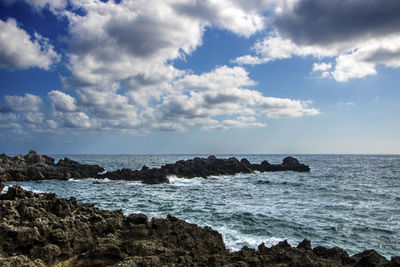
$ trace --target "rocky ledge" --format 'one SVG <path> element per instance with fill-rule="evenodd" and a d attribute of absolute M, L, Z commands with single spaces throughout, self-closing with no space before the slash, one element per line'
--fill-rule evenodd
<path fill-rule="evenodd" d="M 19 155 L 14 157 L 10 157 L 5 154 L 0 154 L 0 181 L 52 180 L 64 180 L 72 178 L 78 179 L 89 178 L 107 178 L 113 180 L 124 180 L 139 181 L 150 184 L 169 183 L 168 176 L 174 175 L 181 178 L 207 177 L 221 175 L 233 175 L 239 173 L 251 173 L 257 171 L 261 172 L 274 171 L 286 171 L 309 172 L 311 168 L 298 162 L 298 160 L 292 157 L 286 157 L 281 164 L 271 164 L 265 160 L 259 164 L 252 164 L 246 159 L 239 160 L 233 157 L 228 159 L 220 159 L 213 156 L 206 158 L 201 158 L 197 157 L 190 160 L 180 160 L 173 164 L 167 164 L 159 168 L 155 168 L 149 169 L 146 165 L 140 170 L 122 169 L 105 173 L 103 168 L 97 165 L 93 165 L 81 164 L 68 158 L 61 159 L 56 165 L 54 159 L 48 156 L 39 154 L 32 150 L 25 156 Z"/>
<path fill-rule="evenodd" d="M 366 250 L 350 257 L 347 252 L 339 248 L 311 247 L 310 241 L 304 240 L 296 247 L 291 247 L 285 240 L 270 248 L 261 243 L 256 250 L 245 247 L 236 252 L 229 252 L 223 242 L 221 234 L 208 227 L 203 228 L 168 215 L 166 219 L 154 218 L 150 220 L 143 214 L 132 214 L 125 217 L 120 210 L 114 211 L 101 210 L 87 204 L 79 204 L 75 198 L 63 199 L 53 193 L 39 194 L 23 190 L 20 186 L 9 187 L 7 194 L 0 194 L 0 266 L 194 266 L 350 266 L 400 266 L 400 257 L 392 257 L 390 261 L 373 250 Z"/>
<path fill-rule="evenodd" d="M 251 173 L 257 171 L 261 172 L 276 171 L 286 171 L 309 172 L 310 168 L 307 166 L 298 162 L 298 160 L 292 157 L 286 157 L 281 164 L 271 164 L 266 161 L 261 162 L 261 164 L 252 164 L 246 159 L 239 160 L 234 157 L 227 159 L 220 159 L 210 155 L 208 158 L 201 158 L 197 157 L 190 160 L 180 160 L 173 164 L 167 164 L 159 168 L 155 168 L 149 169 L 146 165 L 140 170 L 122 169 L 95 176 L 98 178 L 108 178 L 114 180 L 125 180 L 140 181 L 151 184 L 168 183 L 168 176 L 174 175 L 181 178 L 207 177 L 221 175 L 233 175 L 239 173 Z"/>
<path fill-rule="evenodd" d="M 40 155 L 32 149 L 26 156 L 19 155 L 12 157 L 8 156 L 4 153 L 0 155 L 0 181 L 15 181 L 38 180 L 66 180 L 70 178 L 82 179 L 83 178 L 95 177 L 100 172 L 104 171 L 104 169 L 97 165 L 93 165 L 81 164 L 68 158 L 61 159 L 56 164 L 54 159 L 45 155 Z"/>

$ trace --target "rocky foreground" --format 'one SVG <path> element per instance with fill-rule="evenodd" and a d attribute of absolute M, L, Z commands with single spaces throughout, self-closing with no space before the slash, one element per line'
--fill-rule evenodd
<path fill-rule="evenodd" d="M 0 154 L 0 181 L 50 180 L 54 179 L 63 180 L 71 178 L 79 179 L 86 178 L 106 178 L 114 180 L 122 180 L 139 181 L 150 184 L 169 183 L 168 176 L 174 175 L 181 178 L 207 177 L 219 175 L 231 175 L 239 173 L 251 173 L 257 171 L 261 172 L 276 171 L 286 171 L 309 172 L 311 168 L 298 162 L 298 160 L 292 157 L 286 157 L 281 164 L 271 164 L 266 161 L 261 162 L 261 164 L 252 164 L 246 159 L 239 160 L 233 157 L 228 159 L 219 159 L 214 156 L 210 156 L 207 158 L 201 158 L 197 157 L 191 160 L 180 160 L 173 164 L 167 164 L 159 168 L 154 168 L 150 169 L 145 166 L 140 170 L 123 169 L 104 173 L 104 169 L 97 165 L 91 165 L 81 164 L 68 158 L 65 158 L 56 163 L 53 158 L 39 154 L 32 150 L 27 155 L 23 156 L 19 155 L 14 157 L 10 157 L 4 154 Z"/>
<path fill-rule="evenodd" d="M 92 205 L 78 203 L 76 199 L 61 199 L 55 193 L 39 194 L 23 190 L 20 186 L 9 187 L 7 194 L 0 194 L 0 266 L 168 266 L 310 266 L 400 266 L 400 257 L 393 257 L 389 261 L 373 250 L 366 250 L 350 257 L 347 252 L 337 247 L 332 248 L 318 247 L 311 248 L 310 241 L 304 240 L 296 247 L 291 247 L 285 240 L 270 248 L 262 244 L 256 249 L 244 247 L 240 251 L 231 253 L 225 247 L 221 234 L 208 227 L 203 228 L 168 215 L 166 219 L 153 218 L 149 221 L 146 215 L 140 214 L 123 215 L 121 211 L 110 211 L 97 209 Z"/>

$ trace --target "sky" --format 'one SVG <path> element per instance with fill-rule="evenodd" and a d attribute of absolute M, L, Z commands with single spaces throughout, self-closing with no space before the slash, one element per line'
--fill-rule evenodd
<path fill-rule="evenodd" d="M 166 153 L 220 154 L 224 153 L 301 154 L 305 153 L 400 154 L 400 0 L 161 0 L 0 0 L 0 151 L 8 154 L 25 153 L 31 148 L 41 153 L 151 154 Z"/>

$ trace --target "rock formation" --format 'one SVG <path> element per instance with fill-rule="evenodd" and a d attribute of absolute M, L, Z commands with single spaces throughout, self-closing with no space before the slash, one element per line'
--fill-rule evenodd
<path fill-rule="evenodd" d="M 38 180 L 50 180 L 48 179 L 65 180 L 71 178 L 78 178 L 76 179 L 93 177 L 104 170 L 104 169 L 97 165 L 91 165 L 81 164 L 68 158 L 64 158 L 55 164 L 54 159 L 45 155 L 40 155 L 34 151 L 32 149 L 26 156 L 18 155 L 14 157 L 10 157 L 5 154 L 0 154 L 0 181 L 15 181 Z"/>
<path fill-rule="evenodd" d="M 296 247 L 291 247 L 285 240 L 270 248 L 262 244 L 256 249 L 244 247 L 239 251 L 231 253 L 227 250 L 219 233 L 208 227 L 203 228 L 186 222 L 169 215 L 166 219 L 154 218 L 150 220 L 143 214 L 132 214 L 125 217 L 120 210 L 114 211 L 100 210 L 91 205 L 78 203 L 76 199 L 61 199 L 55 193 L 38 194 L 23 190 L 20 186 L 9 187 L 7 194 L 0 194 L 0 266 L 167 266 L 327 266 L 400 266 L 400 257 L 394 257 L 389 261 L 373 250 L 367 250 L 350 257 L 347 252 L 337 247 L 332 248 L 318 247 L 312 248 L 310 242 L 305 240 Z"/>
<path fill-rule="evenodd" d="M 39 154 L 32 150 L 25 156 L 18 155 L 14 157 L 10 157 L 4 154 L 0 154 L 0 181 L 50 180 L 49 179 L 65 180 L 71 178 L 79 179 L 86 178 L 108 178 L 112 180 L 124 180 L 139 181 L 150 184 L 169 183 L 168 176 L 174 175 L 181 178 L 206 177 L 220 175 L 233 175 L 239 173 L 251 173 L 257 171 L 261 172 L 274 171 L 286 171 L 309 172 L 310 168 L 304 164 L 300 164 L 297 159 L 290 157 L 286 157 L 281 164 L 271 164 L 266 161 L 261 162 L 261 164 L 251 164 L 246 158 L 240 161 L 233 157 L 226 159 L 220 159 L 213 156 L 206 158 L 201 158 L 197 157 L 191 160 L 180 160 L 173 164 L 167 164 L 159 168 L 155 168 L 149 169 L 146 165 L 140 170 L 122 169 L 101 174 L 105 169 L 97 165 L 93 165 L 81 164 L 68 158 L 64 158 L 55 164 L 53 158 Z"/>
<path fill-rule="evenodd" d="M 191 160 L 182 160 L 178 161 L 174 164 L 167 164 L 159 168 L 155 168 L 149 169 L 146 165 L 140 170 L 123 169 L 95 176 L 98 178 L 106 178 L 118 180 L 128 180 L 141 181 L 145 183 L 155 184 L 160 183 L 169 183 L 168 176 L 174 175 L 178 177 L 185 178 L 203 177 L 206 178 L 210 176 L 223 175 L 233 175 L 239 173 L 251 173 L 257 171 L 261 172 L 274 171 L 286 171 L 309 172 L 310 168 L 304 164 L 300 164 L 297 159 L 290 157 L 286 157 L 281 164 L 271 164 L 264 160 L 261 164 L 252 164 L 246 159 L 238 160 L 234 157 L 227 159 L 219 159 L 214 156 L 210 156 L 207 158 L 201 158 L 197 157 Z"/>

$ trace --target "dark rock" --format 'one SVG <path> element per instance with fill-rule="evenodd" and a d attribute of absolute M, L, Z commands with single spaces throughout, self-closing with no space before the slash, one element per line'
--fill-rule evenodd
<path fill-rule="evenodd" d="M 1 180 L 0 182 L 0 193 L 1 193 L 5 186 L 1 183 Z"/>
<path fill-rule="evenodd" d="M 328 259 L 334 259 L 339 261 L 343 264 L 353 264 L 354 260 L 349 256 L 347 252 L 342 249 L 338 247 L 328 248 L 317 246 L 319 247 L 315 247 L 312 251 L 317 255 L 323 258 Z"/>
<path fill-rule="evenodd" d="M 293 247 L 285 240 L 270 248 L 261 243 L 257 250 L 245 247 L 239 251 L 231 253 L 227 250 L 219 233 L 208 227 L 203 228 L 183 221 L 169 214 L 166 219 L 154 218 L 149 222 L 145 214 L 132 214 L 126 217 L 120 210 L 116 211 L 99 210 L 92 205 L 78 203 L 75 198 L 67 199 L 58 198 L 56 194 L 37 194 L 24 190 L 18 186 L 9 187 L 8 192 L 0 195 L 0 266 L 7 266 L 305 266 L 397 266 L 399 257 L 393 257 L 390 262 L 373 250 L 367 250 L 350 258 L 346 252 L 339 248 L 331 248 L 317 247 L 312 250 L 309 240 L 302 241 L 297 248 Z"/>
<path fill-rule="evenodd" d="M 388 262 L 386 258 L 385 258 L 379 254 L 374 250 L 366 250 L 362 252 L 354 255 L 351 258 L 357 262 L 356 266 L 375 267 L 379 267 L 388 266 Z"/>
<path fill-rule="evenodd" d="M 393 256 L 391 257 L 390 266 L 393 266 L 400 267 L 400 256 Z"/>
<path fill-rule="evenodd" d="M 96 178 L 107 178 L 117 180 L 124 180 L 141 181 L 148 184 L 169 183 L 168 176 L 174 175 L 178 177 L 184 178 L 205 177 L 223 175 L 233 175 L 239 173 L 250 173 L 256 171 L 264 172 L 267 171 L 298 171 L 303 172 L 310 171 L 309 167 L 303 164 L 300 164 L 297 159 L 290 157 L 285 158 L 282 164 L 271 164 L 264 160 L 261 164 L 252 164 L 245 158 L 239 161 L 234 157 L 226 159 L 219 159 L 214 156 L 210 156 L 207 158 L 201 158 L 197 157 L 190 160 L 180 160 L 173 164 L 167 164 L 159 168 L 150 169 L 144 165 L 141 170 L 136 170 L 124 169 L 97 175 Z"/>
<path fill-rule="evenodd" d="M 271 164 L 264 160 L 261 164 L 252 164 L 246 159 L 238 160 L 234 157 L 227 159 L 219 159 L 214 156 L 210 156 L 207 158 L 201 158 L 197 157 L 191 160 L 182 160 L 178 161 L 174 164 L 167 164 L 159 168 L 154 168 L 150 169 L 144 165 L 141 170 L 122 169 L 110 172 L 104 173 L 104 169 L 97 165 L 92 165 L 82 164 L 67 158 L 61 159 L 56 165 L 53 158 L 46 156 L 42 156 L 32 150 L 25 156 L 20 155 L 13 157 L 9 157 L 4 154 L 0 154 L 0 181 L 16 181 L 39 180 L 53 179 L 64 180 L 72 178 L 78 179 L 87 178 L 108 178 L 114 180 L 119 180 L 142 181 L 143 183 L 152 184 L 169 183 L 168 176 L 174 175 L 178 177 L 187 178 L 202 177 L 206 178 L 210 176 L 225 175 L 233 175 L 239 173 L 250 173 L 256 171 L 290 171 L 309 172 L 310 168 L 304 164 L 300 164 L 297 159 L 290 157 L 285 158 L 281 164 Z"/>
<path fill-rule="evenodd" d="M 148 221 L 148 217 L 144 214 L 132 214 L 127 217 L 128 222 L 130 222 L 134 224 L 146 224 Z"/>
<path fill-rule="evenodd" d="M 44 155 L 40 155 L 33 150 L 30 150 L 28 154 L 24 156 L 18 155 L 14 157 L 9 157 L 4 154 L 0 154 L 0 181 L 16 181 L 39 180 L 55 179 L 60 180 L 65 180 L 71 178 L 78 178 L 76 179 L 94 177 L 100 172 L 105 170 L 99 166 L 95 165 L 82 164 L 67 158 L 62 159 L 56 164 L 54 163 L 54 159 Z"/>
<path fill-rule="evenodd" d="M 307 250 L 312 250 L 311 246 L 311 242 L 309 240 L 305 239 L 303 241 L 298 244 L 297 248 Z"/>

